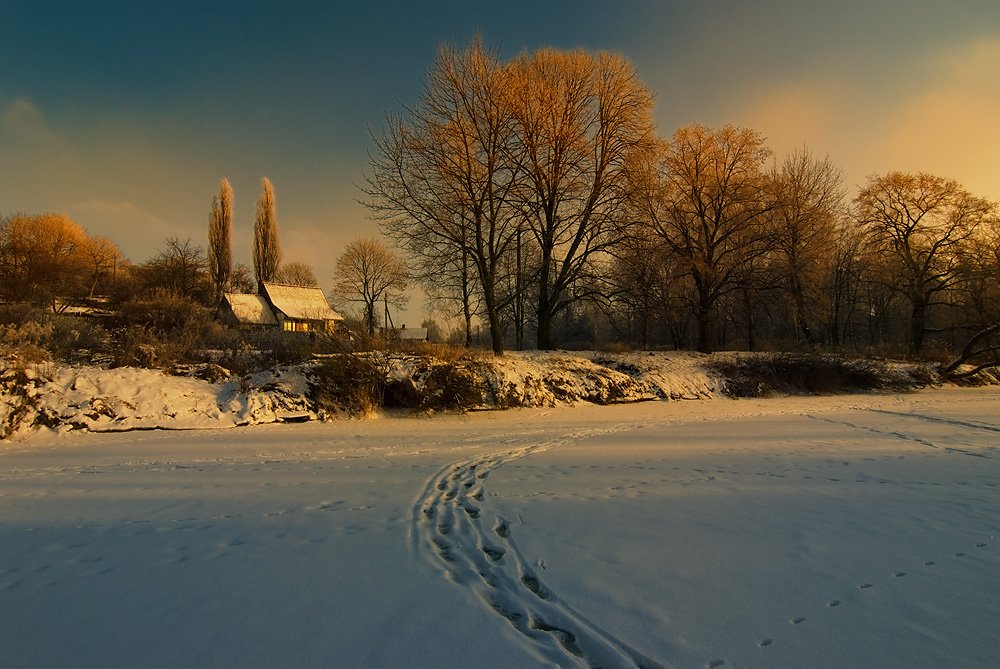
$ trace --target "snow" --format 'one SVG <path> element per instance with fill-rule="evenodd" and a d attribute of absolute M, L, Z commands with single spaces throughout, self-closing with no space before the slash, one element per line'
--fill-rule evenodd
<path fill-rule="evenodd" d="M 991 667 L 1000 652 L 1000 391 L 945 388 L 907 394 L 566 406 L 470 414 L 180 431 L 35 433 L 0 447 L 0 667 L 89 666 L 584 667 L 591 664 L 609 667 Z M 131 380 L 135 404 L 159 405 L 139 377 Z M 77 392 L 97 394 L 80 380 Z"/>
<path fill-rule="evenodd" d="M 322 290 L 317 287 L 295 286 L 264 282 L 264 288 L 272 304 L 289 318 L 313 320 L 328 320 L 339 321 L 344 319 L 331 308 Z"/>
<path fill-rule="evenodd" d="M 225 296 L 235 317 L 239 323 L 258 325 L 277 325 L 278 323 L 266 300 L 263 296 L 255 294 L 225 293 Z"/>

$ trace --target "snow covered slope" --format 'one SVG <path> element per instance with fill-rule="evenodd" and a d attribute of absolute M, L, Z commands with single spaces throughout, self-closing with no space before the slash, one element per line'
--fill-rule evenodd
<path fill-rule="evenodd" d="M 155 370 L 48 364 L 24 365 L 9 358 L 0 360 L 0 439 L 45 427 L 57 430 L 121 431 L 139 429 L 202 429 L 276 422 L 313 420 L 324 413 L 314 400 L 312 389 L 321 360 L 215 382 L 186 376 L 171 376 Z M 419 398 L 455 392 L 448 384 L 469 385 L 470 397 L 442 403 L 446 408 L 481 409 L 554 406 L 579 402 L 614 404 L 651 400 L 709 399 L 726 395 L 732 382 L 718 371 L 719 362 L 751 359 L 749 354 L 717 354 L 713 356 L 681 352 L 601 353 L 515 352 L 499 358 L 485 356 L 446 363 L 427 356 L 378 354 L 388 380 L 407 384 L 409 394 L 417 399 L 406 408 L 425 408 Z M 907 373 L 918 366 L 897 364 L 881 368 L 897 387 L 909 384 Z M 225 377 L 227 372 L 216 367 L 206 378 Z"/>

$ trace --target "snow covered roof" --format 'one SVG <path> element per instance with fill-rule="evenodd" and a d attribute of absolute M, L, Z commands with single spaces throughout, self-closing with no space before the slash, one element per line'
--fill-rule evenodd
<path fill-rule="evenodd" d="M 225 297 L 238 321 L 243 324 L 262 325 L 277 325 L 277 321 L 270 307 L 264 297 L 254 294 L 225 293 Z"/>
<path fill-rule="evenodd" d="M 403 327 L 398 330 L 398 337 L 404 341 L 426 341 L 428 338 L 428 328 L 409 328 Z"/>
<path fill-rule="evenodd" d="M 340 321 L 344 318 L 331 308 L 322 290 L 317 287 L 294 286 L 264 282 L 263 286 L 268 298 L 273 306 L 285 314 L 288 318 L 303 320 L 313 320 Z"/>

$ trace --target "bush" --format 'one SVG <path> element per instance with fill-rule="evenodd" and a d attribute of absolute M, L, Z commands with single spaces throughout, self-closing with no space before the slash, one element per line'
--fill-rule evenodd
<path fill-rule="evenodd" d="M 459 362 L 438 364 L 432 367 L 424 378 L 424 391 L 420 401 L 419 408 L 427 410 L 463 410 L 483 404 L 485 400 L 484 383 L 478 374 L 468 365 Z"/>
<path fill-rule="evenodd" d="M 22 358 L 37 360 L 55 359 L 71 361 L 83 355 L 88 358 L 95 352 L 102 353 L 109 349 L 110 339 L 105 330 L 86 318 L 47 313 L 29 309 L 14 313 L 6 310 L 0 320 L 6 322 L 0 325 L 0 347 L 7 351 L 22 351 Z"/>
<path fill-rule="evenodd" d="M 189 299 L 164 290 L 156 290 L 149 295 L 121 304 L 119 318 L 122 326 L 142 326 L 165 332 L 198 329 L 209 323 L 211 315 L 207 309 Z"/>
<path fill-rule="evenodd" d="M 908 388 L 898 387 L 887 367 L 879 361 L 826 354 L 775 353 L 742 355 L 730 359 L 710 363 L 713 370 L 725 378 L 727 391 L 735 397 L 763 397 L 779 394 L 816 394 L 887 389 L 903 390 Z"/>
<path fill-rule="evenodd" d="M 386 360 L 380 356 L 345 353 L 322 358 L 314 370 L 310 393 L 318 411 L 331 414 L 344 413 L 358 417 L 368 417 L 377 413 L 384 404 L 387 373 Z"/>

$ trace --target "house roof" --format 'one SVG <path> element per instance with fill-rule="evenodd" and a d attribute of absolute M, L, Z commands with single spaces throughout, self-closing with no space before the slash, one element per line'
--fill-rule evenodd
<path fill-rule="evenodd" d="M 325 320 L 340 321 L 344 318 L 331 308 L 322 290 L 317 287 L 311 287 L 295 286 L 264 282 L 263 287 L 272 305 L 290 318 L 302 320 Z"/>
<path fill-rule="evenodd" d="M 404 341 L 424 341 L 428 339 L 428 328 L 399 328 L 398 332 L 399 338 Z"/>
<path fill-rule="evenodd" d="M 238 321 L 243 324 L 262 325 L 278 325 L 275 317 L 264 297 L 253 294 L 226 293 L 225 297 Z"/>

